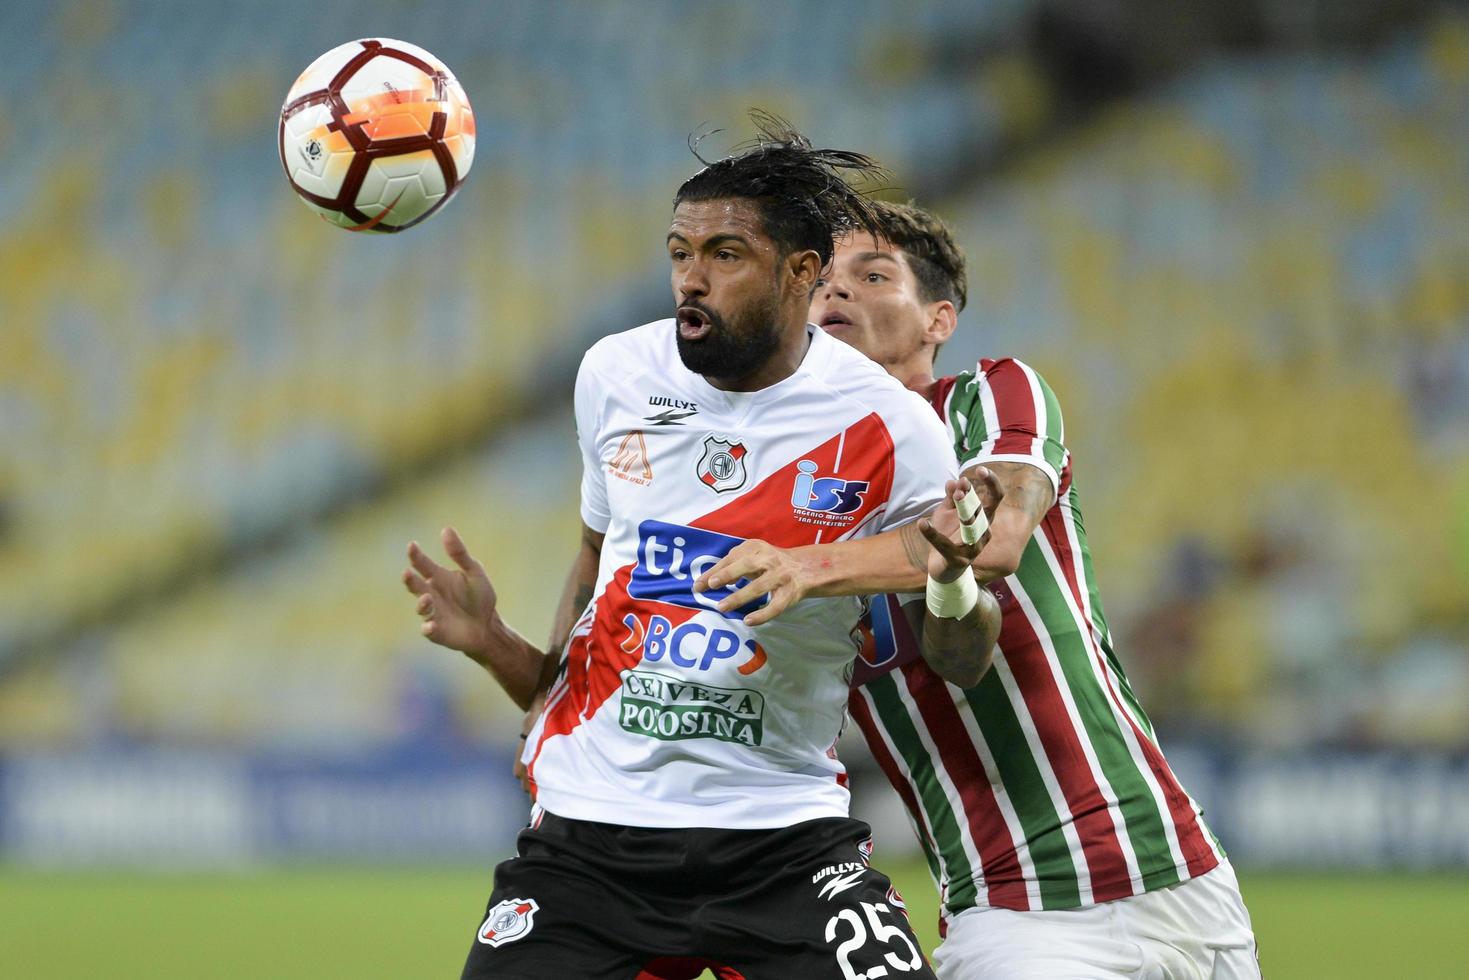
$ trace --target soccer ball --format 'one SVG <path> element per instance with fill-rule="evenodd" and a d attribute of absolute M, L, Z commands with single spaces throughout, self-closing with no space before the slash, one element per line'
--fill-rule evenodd
<path fill-rule="evenodd" d="M 291 88 L 282 107 L 279 128 L 279 154 L 290 184 L 304 202 L 332 224 L 354 231 L 397 232 L 427 219 L 446 203 L 467 176 L 474 154 L 475 127 L 472 109 L 460 84 L 442 62 L 420 47 L 390 38 L 356 40 L 327 51 L 308 66 Z"/>

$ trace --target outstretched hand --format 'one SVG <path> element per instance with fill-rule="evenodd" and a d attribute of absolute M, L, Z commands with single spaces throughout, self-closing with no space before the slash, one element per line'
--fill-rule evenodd
<path fill-rule="evenodd" d="M 963 525 L 959 512 L 959 502 L 974 488 L 987 517 L 991 515 L 1000 495 L 997 482 L 990 472 L 982 468 L 976 471 L 982 484 L 976 488 L 968 478 L 961 476 L 956 480 L 946 481 L 946 499 L 929 516 L 918 521 L 918 528 L 930 545 L 927 570 L 930 577 L 939 582 L 947 583 L 955 580 L 970 566 L 989 539 L 987 532 L 972 543 L 966 542 L 962 533 Z"/>
<path fill-rule="evenodd" d="M 441 566 L 432 560 L 416 542 L 411 542 L 407 550 L 410 566 L 403 571 L 402 579 L 409 592 L 416 597 L 415 610 L 422 619 L 421 632 L 433 642 L 477 658 L 485 651 L 497 600 L 496 592 L 481 563 L 474 559 L 453 527 L 447 527 L 440 533 L 444 551 L 458 568 Z"/>

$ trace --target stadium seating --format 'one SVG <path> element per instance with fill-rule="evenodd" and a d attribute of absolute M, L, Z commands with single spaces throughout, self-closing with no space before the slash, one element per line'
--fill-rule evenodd
<path fill-rule="evenodd" d="M 334 747 L 427 738 L 502 739 L 511 709 L 466 663 L 421 641 L 397 578 L 404 542 L 456 522 L 495 573 L 507 610 L 539 640 L 572 547 L 576 467 L 564 405 L 570 370 L 587 339 L 664 311 L 658 246 L 672 188 L 691 166 L 686 137 L 707 124 L 742 134 L 744 105 L 784 110 L 824 142 L 862 145 L 907 176 L 973 140 L 1024 123 L 1014 74 L 928 71 L 922 51 L 886 40 L 894 17 L 927 38 L 1004 30 L 1027 3 L 809 4 L 810 32 L 727 4 L 716 14 L 669 3 L 428 5 L 413 38 L 453 65 L 475 103 L 483 142 L 463 197 L 427 227 L 392 239 L 343 235 L 293 202 L 273 158 L 273 112 L 291 77 L 322 48 L 403 19 L 400 4 L 363 4 L 350 15 L 284 4 L 208 5 L 181 19 L 139 2 L 53 16 L 30 4 L 0 9 L 0 30 L 38 39 L 0 72 L 6 92 L 53 77 L 55 99 L 23 101 L 0 121 L 0 196 L 15 209 L 0 234 L 0 612 L 0 747 L 105 739 Z M 1364 59 L 1253 58 L 1208 65 L 941 202 L 971 255 L 971 304 L 940 364 L 954 370 L 994 352 L 1021 355 L 1051 379 L 1065 406 L 1097 563 L 1123 656 L 1164 728 L 1272 744 L 1463 744 L 1468 738 L 1469 434 L 1469 158 L 1469 23 L 1447 18 Z M 282 17 L 293 23 L 291 49 L 253 41 Z M 694 104 L 676 82 L 682 72 L 723 94 Z M 530 23 L 557 43 L 522 44 Z"/>

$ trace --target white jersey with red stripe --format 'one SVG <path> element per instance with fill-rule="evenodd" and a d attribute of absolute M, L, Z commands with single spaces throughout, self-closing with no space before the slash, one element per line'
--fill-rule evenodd
<path fill-rule="evenodd" d="M 806 599 L 762 627 L 748 628 L 741 619 L 752 607 L 723 614 L 713 607 L 731 588 L 699 595 L 690 588 L 699 575 L 744 539 L 759 538 L 785 548 L 870 535 L 916 519 L 936 505 L 957 468 L 951 442 L 929 406 L 853 349 L 808 325 L 809 347 L 795 374 L 758 392 L 724 392 L 684 367 L 677 351 L 673 319 L 604 338 L 589 350 L 580 366 L 575 397 L 578 437 L 583 455 L 582 519 L 605 536 L 595 597 L 572 631 L 558 679 L 524 751 L 539 806 L 562 817 L 648 827 L 770 828 L 848 813 L 844 771 L 831 750 L 841 728 L 863 601 L 854 597 Z"/>

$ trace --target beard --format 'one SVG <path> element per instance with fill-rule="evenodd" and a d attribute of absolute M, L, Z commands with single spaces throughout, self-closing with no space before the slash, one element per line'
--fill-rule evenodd
<path fill-rule="evenodd" d="M 737 379 L 747 377 L 766 363 L 779 347 L 781 332 L 777 324 L 778 308 L 776 297 L 772 295 L 727 320 L 715 311 L 695 301 L 687 301 L 680 305 L 698 309 L 709 318 L 709 330 L 701 340 L 690 340 L 683 337 L 676 322 L 675 329 L 678 353 L 685 367 L 698 374 L 719 379 Z"/>

